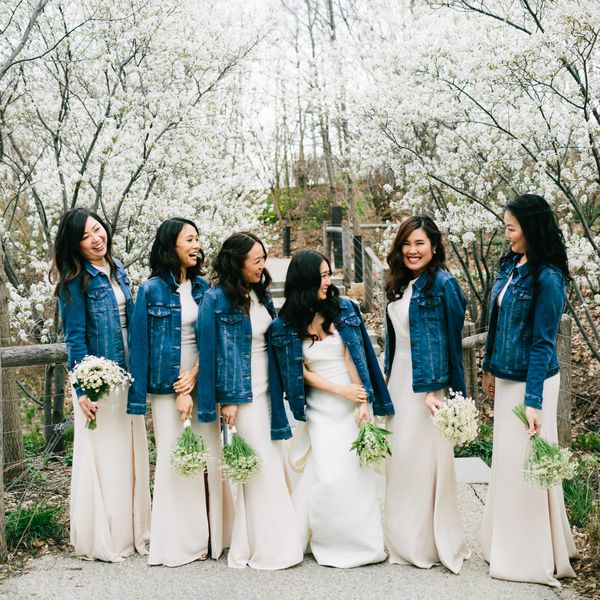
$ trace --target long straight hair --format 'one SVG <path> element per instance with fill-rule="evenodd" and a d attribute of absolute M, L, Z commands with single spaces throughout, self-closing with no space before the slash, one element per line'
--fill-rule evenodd
<path fill-rule="evenodd" d="M 287 272 L 284 291 L 286 300 L 279 312 L 279 316 L 298 330 L 301 339 L 319 339 L 316 335 L 308 333 L 308 328 L 317 312 L 324 316 L 323 329 L 328 336 L 332 333 L 331 326 L 339 314 L 339 290 L 335 285 L 331 284 L 328 289 L 325 300 L 318 300 L 318 291 L 321 286 L 321 264 L 325 261 L 330 272 L 331 268 L 328 258 L 313 249 L 296 252 L 291 261 Z"/>
<path fill-rule="evenodd" d="M 555 266 L 561 271 L 567 282 L 571 280 L 563 233 L 559 228 L 556 216 L 544 198 L 535 194 L 525 194 L 518 197 L 506 206 L 506 210 L 518 221 L 524 235 L 527 247 L 526 254 L 535 289 L 541 267 L 545 264 Z M 510 250 L 502 259 L 506 260 L 515 255 Z"/>
<path fill-rule="evenodd" d="M 436 273 L 440 268 L 447 271 L 445 249 L 442 242 L 442 234 L 433 220 L 426 216 L 413 216 L 404 221 L 401 225 L 386 259 L 389 266 L 389 270 L 386 282 L 386 295 L 389 303 L 401 297 L 410 280 L 414 278 L 414 274 L 404 263 L 402 248 L 411 233 L 418 229 L 423 229 L 431 244 L 434 253 L 432 259 L 425 269 L 427 273 L 427 281 L 423 289 L 424 293 L 429 293 L 433 284 Z"/>
<path fill-rule="evenodd" d="M 87 290 L 89 283 L 89 274 L 84 266 L 86 261 L 81 252 L 80 244 L 84 234 L 87 221 L 90 217 L 94 219 L 105 229 L 107 237 L 106 242 L 106 253 L 105 258 L 110 266 L 111 276 L 116 272 L 116 266 L 111 254 L 112 244 L 112 237 L 110 227 L 97 213 L 83 207 L 79 207 L 65 211 L 60 220 L 53 250 L 53 260 L 49 278 L 52 284 L 56 278 L 56 284 L 54 293 L 57 297 L 64 288 L 66 295 L 70 300 L 70 294 L 68 290 L 68 284 L 81 276 L 81 286 L 83 291 Z"/>
<path fill-rule="evenodd" d="M 183 218 L 176 217 L 164 221 L 158 228 L 151 250 L 149 259 L 151 271 L 151 277 L 156 276 L 166 279 L 170 273 L 172 274 L 176 282 L 180 284 L 182 278 L 181 273 L 181 265 L 175 249 L 178 236 L 185 225 L 189 225 L 193 227 L 198 235 L 198 229 L 193 221 Z M 189 280 L 199 275 L 204 275 L 203 267 L 205 255 L 201 247 L 198 252 L 198 257 L 196 265 L 187 268 L 186 276 Z"/>
<path fill-rule="evenodd" d="M 256 235 L 250 232 L 237 232 L 227 237 L 213 261 L 213 282 L 218 283 L 222 286 L 228 298 L 234 307 L 241 308 L 244 313 L 248 315 L 250 308 L 250 300 L 249 291 L 254 290 L 260 302 L 264 305 L 270 293 L 268 289 L 271 283 L 271 277 L 267 269 L 263 269 L 261 282 L 249 284 L 243 279 L 241 272 L 248 254 L 257 242 L 261 247 L 266 258 L 267 252 L 263 243 Z"/>

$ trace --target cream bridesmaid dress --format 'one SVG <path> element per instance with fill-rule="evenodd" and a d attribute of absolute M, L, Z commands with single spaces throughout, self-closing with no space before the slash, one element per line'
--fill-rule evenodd
<path fill-rule="evenodd" d="M 74 419 L 74 439 L 70 505 L 70 540 L 76 555 L 82 558 L 118 562 L 135 551 L 142 555 L 146 555 L 150 534 L 150 500 L 148 450 L 144 417 L 126 414 L 128 387 L 115 391 L 101 401 L 101 407 L 96 414 L 97 426 L 96 430 L 89 430 L 85 427 L 87 420 L 80 408 L 73 389 Z M 126 357 L 128 363 L 126 299 L 118 285 L 112 282 L 113 291 L 118 305 Z M 110 280 L 110 267 L 98 268 L 105 272 Z"/>
<path fill-rule="evenodd" d="M 396 414 L 388 418 L 387 425 L 391 432 L 392 456 L 387 460 L 386 471 L 387 477 L 384 520 L 386 544 L 390 554 L 390 564 L 411 564 L 421 568 L 428 568 L 440 563 L 457 575 L 460 571 L 464 560 L 470 557 L 464 529 L 459 514 L 456 480 L 452 445 L 435 430 L 425 400 L 426 393 L 414 393 L 412 387 L 412 362 L 410 342 L 409 309 L 413 282 L 411 280 L 401 299 L 388 304 L 388 311 L 396 337 L 395 353 L 389 379 L 388 387 Z M 441 390 L 437 394 L 440 399 L 446 391 Z"/>
<path fill-rule="evenodd" d="M 182 430 L 182 422 L 176 407 L 176 394 L 165 395 L 149 394 L 151 403 L 157 455 L 152 513 L 149 564 L 175 567 L 197 560 L 204 560 L 208 555 L 210 538 L 210 549 L 212 558 L 218 559 L 230 540 L 233 505 L 228 483 L 223 481 L 219 463 L 221 455 L 221 443 L 219 423 L 199 423 L 197 419 L 197 407 L 195 402 L 192 414 L 192 428 L 196 434 L 202 437 L 211 455 L 207 468 L 207 476 L 200 474 L 190 477 L 179 475 L 171 465 L 170 455 Z M 181 301 L 181 371 L 190 370 L 198 359 L 194 328 L 199 308 L 191 294 L 191 281 L 181 283 L 178 289 Z M 197 395 L 195 388 L 191 393 L 194 399 Z"/>
<path fill-rule="evenodd" d="M 251 374 L 253 402 L 239 405 L 236 420 L 236 429 L 262 460 L 261 470 L 246 483 L 238 486 L 235 504 L 235 516 L 231 546 L 228 555 L 228 566 L 235 568 L 249 567 L 266 570 L 283 569 L 301 562 L 303 557 L 300 533 L 285 474 L 284 451 L 285 441 L 271 441 L 271 428 L 267 349 L 265 335 L 272 321 L 270 314 L 259 301 L 255 293 L 251 291 L 251 303 L 250 314 L 252 333 Z"/>

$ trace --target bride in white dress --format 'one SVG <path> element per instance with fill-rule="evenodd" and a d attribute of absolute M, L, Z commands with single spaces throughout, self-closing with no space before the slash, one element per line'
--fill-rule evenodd
<path fill-rule="evenodd" d="M 375 471 L 360 466 L 357 454 L 349 449 L 359 432 L 358 422 L 370 419 L 369 401 L 374 399 L 373 388 L 386 390 L 382 375 L 374 359 L 370 364 L 374 369 L 368 369 L 364 345 L 369 343 L 360 315 L 350 300 L 338 298 L 339 293 L 330 281 L 330 265 L 319 252 L 306 251 L 297 253 L 289 267 L 285 290 L 287 301 L 272 329 L 273 343 L 288 400 L 292 397 L 292 387 L 300 372 L 296 365 L 303 364 L 304 383 L 306 387 L 306 406 L 291 405 L 296 417 L 307 419 L 296 426 L 289 455 L 292 468 L 302 473 L 292 495 L 305 543 L 319 564 L 344 568 L 379 562 L 386 559 L 381 518 L 378 504 Z M 371 378 L 380 378 L 376 385 L 371 383 Z M 360 376 L 354 364 L 361 364 Z M 297 331 L 304 331 L 302 342 Z M 353 414 L 358 406 L 358 417 Z"/>

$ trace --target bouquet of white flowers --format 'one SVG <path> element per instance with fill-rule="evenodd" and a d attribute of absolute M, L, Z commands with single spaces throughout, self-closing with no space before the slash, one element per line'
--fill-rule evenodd
<path fill-rule="evenodd" d="M 442 406 L 438 408 L 432 418 L 433 424 L 440 434 L 453 444 L 453 446 L 462 446 L 472 441 L 477 438 L 479 428 L 477 419 L 478 413 L 475 403 L 470 397 L 466 398 L 459 392 L 455 392 L 450 388 L 449 397 L 442 400 Z"/>
<path fill-rule="evenodd" d="M 183 431 L 179 437 L 176 445 L 171 452 L 171 464 L 179 474 L 188 477 L 205 471 L 210 454 L 205 445 L 201 436 L 197 436 L 193 431 L 191 427 L 191 419 L 187 418 L 184 422 L 183 427 Z"/>
<path fill-rule="evenodd" d="M 223 476 L 238 483 L 246 483 L 256 473 L 261 469 L 261 459 L 243 438 L 234 430 L 230 443 L 224 446 L 223 451 Z"/>
<path fill-rule="evenodd" d="M 78 385 L 91 402 L 97 403 L 115 389 L 122 387 L 133 380 L 132 376 L 113 361 L 100 357 L 88 355 L 73 368 L 71 375 L 71 380 L 74 385 Z M 86 423 L 86 427 L 91 430 L 96 429 L 97 424 L 95 418 Z"/>
<path fill-rule="evenodd" d="M 351 446 L 350 451 L 355 451 L 358 455 L 361 467 L 370 466 L 376 467 L 384 461 L 387 455 L 391 455 L 390 443 L 386 437 L 393 433 L 386 429 L 378 427 L 369 422 L 363 422 L 360 424 L 358 436 Z M 355 410 L 355 417 L 359 410 Z"/>
<path fill-rule="evenodd" d="M 575 474 L 577 467 L 570 450 L 566 448 L 562 448 L 557 444 L 548 441 L 536 434 L 531 437 L 529 448 L 523 467 L 524 480 L 531 485 L 547 489 L 559 484 L 565 479 L 572 479 Z M 513 409 L 513 413 L 521 420 L 528 430 L 529 424 L 526 415 L 526 410 L 524 404 L 519 404 Z"/>

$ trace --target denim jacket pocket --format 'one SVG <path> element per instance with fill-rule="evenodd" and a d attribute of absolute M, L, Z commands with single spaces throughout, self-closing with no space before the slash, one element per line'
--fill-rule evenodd
<path fill-rule="evenodd" d="M 91 288 L 87 290 L 86 294 L 88 302 L 90 305 L 90 313 L 94 313 L 100 311 L 107 311 L 109 303 L 107 296 L 109 292 L 109 288 L 104 286 L 100 286 L 102 287 Z"/>

